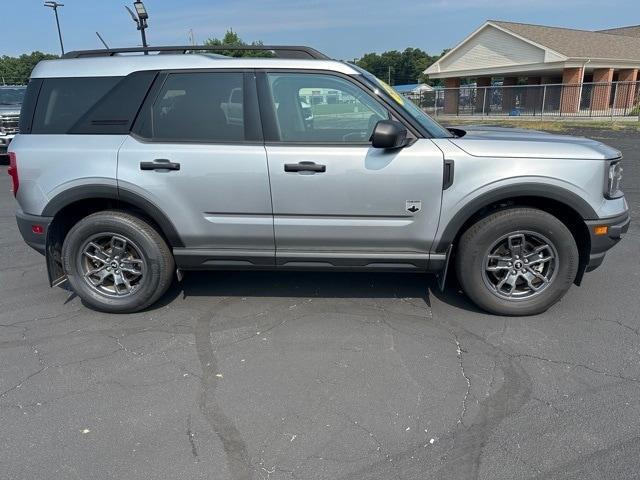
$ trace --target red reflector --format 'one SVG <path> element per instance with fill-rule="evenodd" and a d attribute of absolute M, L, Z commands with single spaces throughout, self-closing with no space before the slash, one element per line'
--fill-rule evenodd
<path fill-rule="evenodd" d="M 44 227 L 41 225 L 34 224 L 33 226 L 32 224 L 32 232 L 39 235 L 44 233 Z"/>
<path fill-rule="evenodd" d="M 12 178 L 12 191 L 15 197 L 17 193 L 19 186 L 19 182 L 17 162 L 16 154 L 13 152 L 9 152 L 9 166 L 7 170 L 8 175 Z"/>

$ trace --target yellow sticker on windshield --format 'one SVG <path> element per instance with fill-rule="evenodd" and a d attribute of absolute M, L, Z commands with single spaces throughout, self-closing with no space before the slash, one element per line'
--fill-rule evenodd
<path fill-rule="evenodd" d="M 405 101 L 403 97 L 392 87 L 383 81 L 377 78 L 378 83 L 380 84 L 389 96 L 395 100 L 398 104 L 403 105 L 404 105 Z"/>

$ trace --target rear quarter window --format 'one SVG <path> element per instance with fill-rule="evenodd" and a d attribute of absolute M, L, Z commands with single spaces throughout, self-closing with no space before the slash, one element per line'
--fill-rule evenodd
<path fill-rule="evenodd" d="M 98 102 L 111 90 L 115 87 L 122 77 L 80 77 L 78 78 L 57 78 L 43 79 L 32 124 L 31 133 L 38 134 L 65 134 Z"/>

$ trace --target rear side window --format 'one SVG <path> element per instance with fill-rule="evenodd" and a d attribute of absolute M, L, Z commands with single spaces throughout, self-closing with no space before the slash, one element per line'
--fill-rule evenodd
<path fill-rule="evenodd" d="M 233 142 L 245 141 L 245 131 L 244 74 L 240 72 L 198 72 L 196 73 L 174 73 L 168 75 L 148 115 L 146 129 L 154 141 Z"/>
<path fill-rule="evenodd" d="M 83 77 L 81 78 L 58 78 L 44 79 L 42 85 L 34 115 L 31 133 L 42 134 L 65 134 L 102 98 L 120 81 L 122 77 Z"/>

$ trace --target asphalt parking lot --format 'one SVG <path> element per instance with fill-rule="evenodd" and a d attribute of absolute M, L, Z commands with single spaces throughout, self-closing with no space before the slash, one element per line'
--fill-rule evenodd
<path fill-rule="evenodd" d="M 13 479 L 331 479 L 640 479 L 640 139 L 637 133 L 585 129 L 574 133 L 594 137 L 621 149 L 625 155 L 625 190 L 634 212 L 632 226 L 624 241 L 610 252 L 604 264 L 546 314 L 527 318 L 490 316 L 475 309 L 453 285 L 440 294 L 433 278 L 425 275 L 238 272 L 189 273 L 155 309 L 132 315 L 106 315 L 87 310 L 71 292 L 47 287 L 44 259 L 24 245 L 16 228 L 6 166 L 0 172 L 0 478 Z"/>

